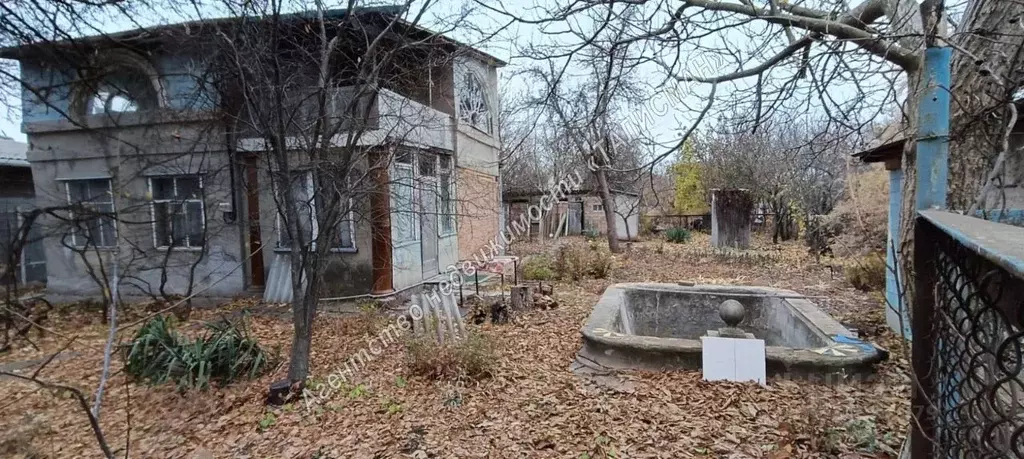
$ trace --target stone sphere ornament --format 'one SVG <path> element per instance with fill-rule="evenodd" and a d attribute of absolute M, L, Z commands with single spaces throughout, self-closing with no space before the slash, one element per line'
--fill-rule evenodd
<path fill-rule="evenodd" d="M 745 316 L 745 308 L 739 301 L 729 299 L 722 302 L 719 307 L 719 314 L 721 319 L 730 327 L 735 327 L 742 321 Z"/>

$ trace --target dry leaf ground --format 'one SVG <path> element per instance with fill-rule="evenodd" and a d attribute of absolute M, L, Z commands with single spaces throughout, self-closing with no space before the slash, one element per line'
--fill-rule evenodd
<path fill-rule="evenodd" d="M 907 424 L 909 383 L 906 358 L 895 337 L 886 330 L 878 294 L 864 294 L 845 285 L 839 271 L 815 262 L 798 242 L 773 246 L 759 239 L 759 248 L 729 257 L 709 250 L 707 237 L 699 235 L 686 246 L 656 242 L 635 243 L 616 260 L 611 278 L 554 284 L 558 309 L 528 313 L 509 325 L 481 327 L 499 345 L 495 375 L 480 382 L 430 381 L 406 375 L 401 344 L 392 345 L 358 374 L 352 385 L 309 409 L 302 402 L 271 410 L 263 405 L 267 385 L 285 374 L 284 366 L 257 380 L 180 396 L 172 386 L 153 387 L 126 383 L 121 373 L 111 379 L 103 404 L 102 423 L 109 443 L 122 454 L 127 443 L 132 457 L 460 457 L 776 457 L 886 457 L 899 447 Z M 773 379 L 766 388 L 748 384 L 704 383 L 699 372 L 627 374 L 635 393 L 616 393 L 578 378 L 568 368 L 580 345 L 579 330 L 605 286 L 621 281 L 694 282 L 777 286 L 825 298 L 817 302 L 842 321 L 853 324 L 870 340 L 890 349 L 893 358 L 881 365 L 874 381 L 831 386 Z M 101 454 L 77 405 L 70 398 L 10 379 L 0 379 L 0 391 L 5 394 L 0 419 L 0 457 L 97 457 Z M 98 383 L 105 329 L 94 312 L 67 314 L 49 321 L 55 332 L 40 339 L 41 351 L 22 349 L 1 357 L 6 362 L 42 357 L 64 345 L 67 335 L 78 337 L 69 349 L 80 356 L 49 365 L 42 373 L 43 379 L 71 384 L 90 394 Z M 315 328 L 313 369 L 321 379 L 365 345 L 366 317 L 319 317 Z M 266 346 L 280 346 L 286 356 L 292 328 L 276 314 L 256 314 L 248 321 L 250 329 Z M 195 324 L 253 305 L 252 301 L 237 301 L 216 310 L 196 311 L 190 323 Z M 522 254 L 550 249 L 538 244 L 521 244 L 513 249 Z"/>

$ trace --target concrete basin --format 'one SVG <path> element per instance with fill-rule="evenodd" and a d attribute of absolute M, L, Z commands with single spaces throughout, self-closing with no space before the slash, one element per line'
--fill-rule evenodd
<path fill-rule="evenodd" d="M 871 374 L 873 365 L 884 358 L 885 352 L 854 337 L 852 333 L 806 298 L 792 291 L 774 288 L 739 286 L 627 283 L 610 286 L 595 307 L 583 331 L 582 357 L 610 368 L 658 370 L 700 369 L 702 356 L 700 337 L 727 325 L 719 318 L 718 307 L 725 300 L 737 300 L 745 306 L 746 315 L 739 327 L 766 342 L 766 368 L 769 376 L 788 375 L 795 378 L 844 377 Z"/>

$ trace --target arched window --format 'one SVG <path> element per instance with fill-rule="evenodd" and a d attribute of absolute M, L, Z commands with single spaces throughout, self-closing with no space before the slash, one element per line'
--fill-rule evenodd
<path fill-rule="evenodd" d="M 473 72 L 467 71 L 464 75 L 462 88 L 459 100 L 459 117 L 461 121 L 470 125 L 488 134 L 492 134 L 492 121 L 491 114 L 486 94 L 486 88 Z"/>
<path fill-rule="evenodd" d="M 90 115 L 103 114 L 111 114 L 154 109 L 158 107 L 157 95 L 149 79 L 144 74 L 128 69 L 117 69 L 96 80 L 90 95 L 86 101 L 85 113 Z"/>

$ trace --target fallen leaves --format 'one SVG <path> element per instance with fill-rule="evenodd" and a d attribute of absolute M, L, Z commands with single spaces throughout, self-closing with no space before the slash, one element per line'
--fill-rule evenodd
<path fill-rule="evenodd" d="M 111 379 L 101 421 L 110 444 L 124 449 L 131 412 L 130 451 L 132 457 L 403 457 L 407 458 L 540 457 L 740 457 L 773 458 L 842 456 L 883 457 L 898 449 L 906 428 L 909 387 L 906 358 L 884 326 L 883 308 L 876 297 L 853 290 L 807 256 L 800 244 L 756 249 L 769 255 L 730 261 L 715 255 L 693 255 L 706 240 L 698 237 L 687 245 L 667 244 L 659 255 L 654 244 L 634 243 L 629 252 L 617 258 L 609 279 L 554 283 L 555 309 L 526 312 L 510 325 L 477 327 L 498 343 L 493 375 L 481 381 L 434 381 L 411 375 L 405 368 L 401 344 L 396 344 L 355 374 L 346 387 L 316 407 L 299 401 L 287 409 L 267 409 L 263 404 L 269 382 L 283 378 L 284 366 L 259 379 L 181 396 L 170 386 L 130 386 L 130 399 L 122 374 Z M 634 373 L 618 376 L 630 386 L 628 391 L 609 389 L 579 377 L 568 370 L 580 345 L 579 331 L 604 287 L 623 281 L 742 283 L 789 288 L 807 295 L 828 297 L 818 303 L 842 321 L 854 321 L 870 340 L 890 348 L 893 359 L 880 366 L 877 380 L 843 386 L 813 385 L 797 381 L 770 380 L 768 385 L 702 382 L 700 372 Z M 0 455 L 48 457 L 98 456 L 86 421 L 69 401 L 10 380 L 0 380 L 0 389 L 13 401 L 0 418 Z M 312 364 L 314 376 L 322 380 L 364 344 L 365 323 L 358 317 L 323 317 L 316 319 Z M 103 325 L 95 321 L 85 324 L 69 321 L 61 326 L 88 338 L 70 348 L 80 356 L 52 364 L 43 376 L 94 391 L 102 356 Z M 279 346 L 286 356 L 291 336 L 290 323 L 275 314 L 256 314 L 250 320 L 250 332 L 268 347 Z M 195 310 L 190 325 L 250 305 L 235 304 L 216 311 Z M 19 351 L 17 360 L 42 356 Z M 60 345 L 55 339 L 43 352 Z"/>

